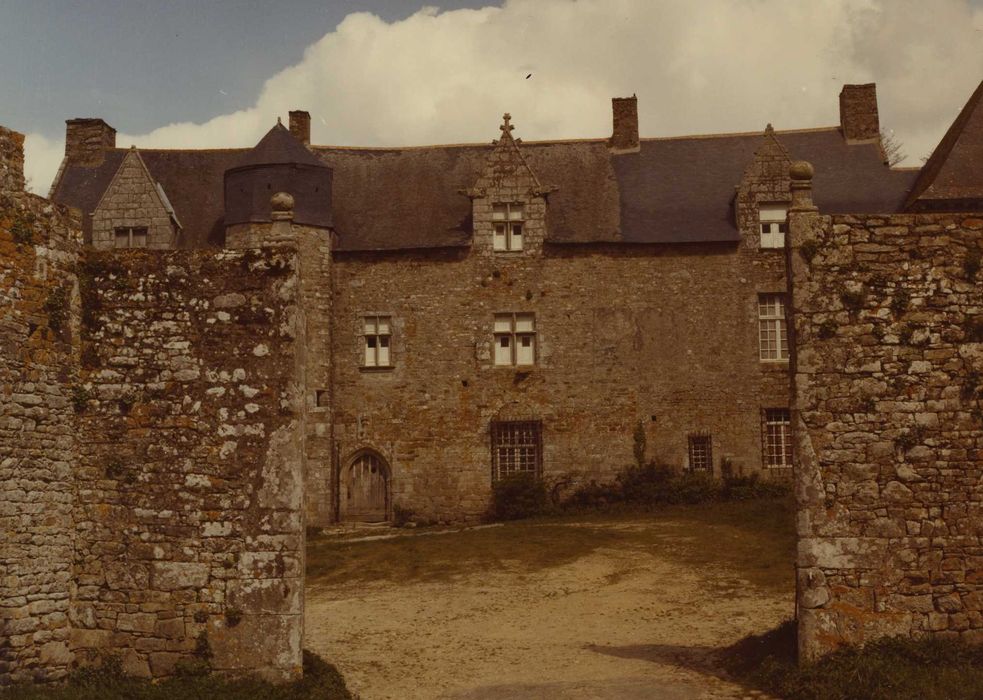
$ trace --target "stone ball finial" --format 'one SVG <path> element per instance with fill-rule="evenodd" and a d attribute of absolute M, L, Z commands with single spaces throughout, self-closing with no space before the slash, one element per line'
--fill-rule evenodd
<path fill-rule="evenodd" d="M 276 192 L 271 198 L 270 202 L 272 211 L 275 212 L 289 212 L 293 211 L 295 203 L 294 197 L 290 194 L 286 192 Z"/>
<path fill-rule="evenodd" d="M 808 161 L 796 161 L 791 164 L 789 170 L 789 175 L 792 180 L 797 181 L 808 181 L 812 180 L 814 173 L 814 168 Z"/>

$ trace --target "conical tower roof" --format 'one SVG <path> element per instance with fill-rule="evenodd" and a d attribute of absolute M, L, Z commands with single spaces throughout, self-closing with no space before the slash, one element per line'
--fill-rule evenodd
<path fill-rule="evenodd" d="M 322 167 L 328 167 L 290 133 L 288 129 L 278 120 L 277 124 L 247 153 L 237 167 L 284 164 L 299 164 Z"/>

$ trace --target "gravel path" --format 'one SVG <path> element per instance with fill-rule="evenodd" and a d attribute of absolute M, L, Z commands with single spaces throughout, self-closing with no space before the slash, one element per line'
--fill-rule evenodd
<path fill-rule="evenodd" d="M 712 652 L 749 634 L 772 629 L 792 614 L 792 596 L 765 592 L 726 572 L 696 570 L 627 545 L 624 549 L 601 549 L 563 566 L 533 572 L 513 571 L 479 572 L 455 583 L 431 582 L 348 584 L 327 589 L 311 586 L 307 591 L 306 646 L 336 664 L 360 700 L 473 700 L 592 699 L 629 700 L 648 698 L 674 700 L 765 697 L 718 678 Z"/>

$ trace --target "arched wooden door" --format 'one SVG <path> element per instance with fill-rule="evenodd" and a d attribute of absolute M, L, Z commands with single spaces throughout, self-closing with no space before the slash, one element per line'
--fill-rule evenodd
<path fill-rule="evenodd" d="M 383 459 L 374 452 L 361 452 L 351 461 L 343 474 L 341 500 L 341 519 L 350 522 L 383 522 L 388 519 L 389 509 L 389 470 Z"/>

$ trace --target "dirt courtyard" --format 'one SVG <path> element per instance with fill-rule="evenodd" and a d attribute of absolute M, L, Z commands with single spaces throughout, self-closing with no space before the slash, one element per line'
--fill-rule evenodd
<path fill-rule="evenodd" d="M 782 514 L 775 505 L 727 504 L 722 512 L 705 507 L 653 516 L 581 519 L 517 523 L 460 532 L 427 534 L 402 531 L 393 539 L 365 539 L 366 532 L 320 537 L 311 544 L 306 621 L 306 646 L 336 664 L 361 700 L 453 699 L 458 700 L 557 698 L 664 699 L 761 697 L 719 678 L 713 652 L 747 635 L 774 628 L 793 614 L 790 539 Z"/>

